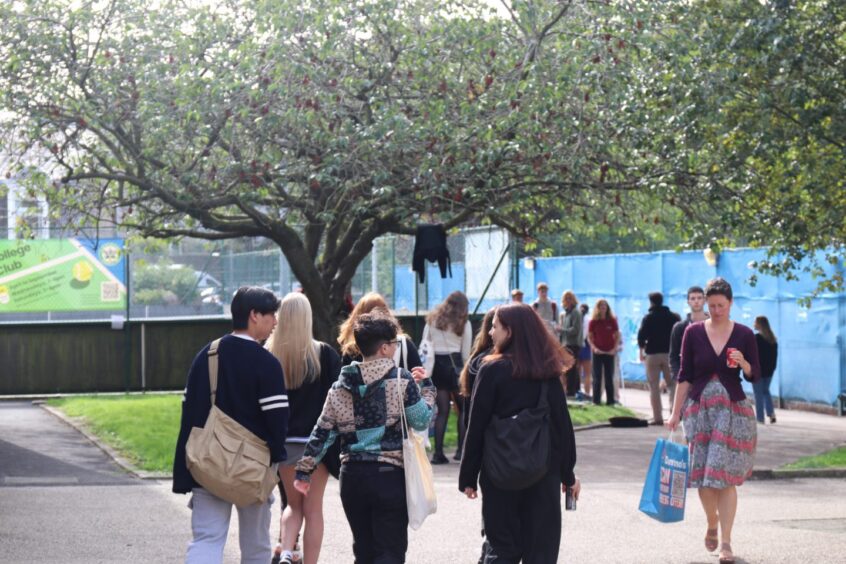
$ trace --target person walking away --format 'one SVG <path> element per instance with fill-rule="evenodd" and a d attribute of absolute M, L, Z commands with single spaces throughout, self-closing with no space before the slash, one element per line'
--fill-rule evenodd
<path fill-rule="evenodd" d="M 511 303 L 523 303 L 524 296 L 524 292 L 518 288 L 516 288 L 511 291 Z"/>
<path fill-rule="evenodd" d="M 730 313 L 734 298 L 730 284 L 722 278 L 714 278 L 706 285 L 705 294 L 711 319 L 691 324 L 683 334 L 679 380 L 673 410 L 666 426 L 673 431 L 682 420 L 690 451 L 690 471 L 688 487 L 696 487 L 707 519 L 707 528 L 704 541 L 706 549 L 712 552 L 719 547 L 720 564 L 733 564 L 735 560 L 731 545 L 732 533 L 737 507 L 737 488 L 751 475 L 756 447 L 756 424 L 751 403 L 742 390 L 740 372 L 754 384 L 760 377 L 757 344 L 752 329 L 731 320 Z"/>
<path fill-rule="evenodd" d="M 653 292 L 649 294 L 650 307 L 648 312 L 643 319 L 637 336 L 641 360 L 645 362 L 646 373 L 650 392 L 650 397 L 653 413 L 653 424 L 662 425 L 664 420 L 660 386 L 660 380 L 662 373 L 669 393 L 670 411 L 672 411 L 675 388 L 675 382 L 671 376 L 669 361 L 670 339 L 672 329 L 676 322 L 680 321 L 680 317 L 663 304 L 663 295 L 659 292 Z"/>
<path fill-rule="evenodd" d="M 294 562 L 295 545 L 303 524 L 303 564 L 316 564 L 319 557 L 324 530 L 323 507 L 323 495 L 330 471 L 325 463 L 320 463 L 312 474 L 310 495 L 305 497 L 294 488 L 295 465 L 302 455 L 308 438 L 320 414 L 329 390 L 338 377 L 341 365 L 340 356 L 330 345 L 312 339 L 312 307 L 303 293 L 290 293 L 283 298 L 277 313 L 278 324 L 265 346 L 282 365 L 289 402 L 290 415 L 286 445 L 288 459 L 280 465 L 279 471 L 287 504 L 282 513 L 280 529 L 280 543 L 276 550 L 281 564 Z M 339 464 L 337 452 L 333 452 L 333 464 Z"/>
<path fill-rule="evenodd" d="M 490 333 L 493 344 L 493 353 L 485 358 L 476 381 L 471 407 L 470 423 L 459 473 L 458 488 L 470 499 L 476 499 L 479 486 L 482 494 L 482 513 L 486 536 L 481 562 L 488 564 L 497 562 L 541 564 L 552 564 L 558 561 L 561 532 L 561 492 L 571 487 L 577 499 L 581 486 L 574 472 L 576 457 L 575 437 L 562 387 L 559 380 L 568 363 L 572 362 L 528 305 L 512 304 L 497 308 Z M 494 418 L 509 418 L 528 408 L 536 408 L 544 388 L 548 398 L 549 416 L 550 456 L 546 473 L 535 483 L 518 490 L 505 490 L 493 484 L 482 463 L 485 447 L 485 431 Z"/>
<path fill-rule="evenodd" d="M 218 348 L 218 378 L 215 402 L 218 408 L 268 444 L 271 464 L 276 465 L 286 460 L 285 440 L 289 414 L 289 405 L 283 372 L 278 360 L 260 345 L 274 330 L 279 301 L 271 291 L 257 287 L 240 287 L 231 302 L 233 332 L 220 340 Z M 208 492 L 193 479 L 186 465 L 186 445 L 192 428 L 204 426 L 212 407 L 208 362 L 209 343 L 198 353 L 191 366 L 183 399 L 181 421 L 174 459 L 172 488 L 174 493 L 193 493 L 190 501 L 192 538 L 184 562 L 191 564 L 221 563 L 233 505 Z M 271 560 L 270 525 L 273 495 L 267 501 L 238 508 L 239 534 L 242 564 L 266 564 Z"/>
<path fill-rule="evenodd" d="M 563 310 L 560 314 L 561 342 L 568 350 L 573 359 L 578 359 L 579 351 L 584 344 L 583 323 L 581 313 L 578 307 L 578 301 L 573 291 L 567 289 L 562 296 L 561 303 Z M 576 361 L 566 372 L 564 382 L 567 395 L 575 397 L 580 387 L 579 369 Z"/>
<path fill-rule="evenodd" d="M 427 338 L 431 341 L 435 357 L 432 380 L 437 390 L 436 402 L 437 412 L 435 423 L 435 449 L 431 460 L 432 464 L 445 464 L 449 462 L 444 453 L 444 439 L 450 413 L 450 402 L 453 401 L 458 411 L 458 448 L 455 455 L 455 460 L 460 460 L 465 428 L 462 413 L 463 402 L 459 392 L 458 378 L 463 367 L 470 354 L 472 339 L 472 329 L 469 320 L 469 302 L 464 293 L 455 290 L 429 314 L 423 332 L 423 340 Z"/>
<path fill-rule="evenodd" d="M 588 341 L 588 327 L 590 320 L 589 311 L 589 307 L 586 303 L 582 303 L 579 307 L 583 322 L 583 330 L 584 342 L 579 351 L 578 362 L 579 373 L 584 392 L 577 392 L 577 399 L 589 401 L 593 399 L 592 376 L 592 354 L 590 345 Z"/>
<path fill-rule="evenodd" d="M 403 333 L 400 324 L 392 314 L 383 296 L 374 292 L 370 292 L 361 297 L 346 320 L 341 324 L 337 341 L 339 345 L 343 366 L 347 366 L 354 360 L 361 361 L 362 357 L 354 338 L 353 328 L 359 316 L 378 309 L 393 320 L 398 328 L 398 338 L 399 342 L 395 354 L 395 361 L 398 366 L 410 372 L 415 368 L 422 365 L 418 350 L 412 339 L 407 335 Z"/>
<path fill-rule="evenodd" d="M 481 325 L 473 343 L 469 359 L 462 370 L 459 380 L 459 392 L 465 399 L 465 410 L 463 414 L 465 422 L 465 428 L 469 422 L 470 408 L 472 395 L 477 377 L 486 356 L 490 354 L 493 348 L 493 342 L 490 334 L 496 309 L 496 306 L 487 312 L 483 318 Z"/>
<path fill-rule="evenodd" d="M 532 304 L 533 308 L 550 331 L 556 338 L 560 331 L 558 324 L 558 310 L 557 305 L 554 301 L 549 299 L 548 294 L 548 286 L 546 282 L 540 282 L 537 286 L 537 298 Z"/>
<path fill-rule="evenodd" d="M 400 409 L 404 410 L 409 427 L 419 431 L 428 429 L 434 403 L 435 389 L 422 367 L 416 367 L 412 373 L 396 367 L 393 358 L 398 342 L 398 328 L 391 316 L 379 310 L 358 316 L 353 329 L 354 338 L 364 358 L 342 368 L 340 376 L 330 390 L 322 411 L 305 447 L 304 455 L 297 464 L 294 487 L 304 495 L 309 496 L 311 478 L 324 454 L 334 441 L 340 440 L 341 461 L 340 494 L 343 508 L 352 532 L 355 562 L 363 564 L 375 563 L 394 564 L 404 562 L 408 544 L 408 525 L 402 445 L 403 435 Z"/>
<path fill-rule="evenodd" d="M 615 405 L 614 367 L 617 349 L 621 336 L 617 321 L 607 301 L 599 298 L 594 308 L 593 316 L 589 323 L 588 338 L 593 354 L 593 402 L 600 406 L 603 381 L 606 395 L 606 405 Z"/>
<path fill-rule="evenodd" d="M 754 322 L 754 328 L 756 332 L 756 342 L 758 349 L 758 355 L 761 372 L 761 377 L 758 381 L 753 383 L 753 388 L 756 406 L 756 418 L 759 423 L 764 423 L 765 412 L 771 423 L 776 423 L 773 401 L 770 392 L 770 387 L 774 372 L 777 366 L 778 343 L 766 316 L 757 316 Z"/>

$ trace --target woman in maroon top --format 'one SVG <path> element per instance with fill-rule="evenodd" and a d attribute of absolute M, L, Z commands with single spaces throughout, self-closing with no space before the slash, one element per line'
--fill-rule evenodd
<path fill-rule="evenodd" d="M 731 320 L 732 288 L 723 278 L 714 278 L 707 284 L 705 291 L 710 319 L 692 324 L 685 330 L 682 342 L 681 361 L 673 412 L 666 425 L 674 430 L 682 418 L 690 452 L 690 474 L 689 487 L 696 487 L 707 518 L 708 525 L 704 544 L 709 551 L 716 550 L 721 539 L 719 558 L 721 564 L 735 563 L 730 543 L 737 504 L 736 487 L 751 475 L 756 445 L 756 426 L 752 400 L 746 398 L 741 386 L 740 370 L 748 381 L 756 381 L 760 375 L 756 340 L 752 329 Z"/>
<path fill-rule="evenodd" d="M 603 371 L 607 405 L 615 405 L 614 368 L 616 353 L 620 338 L 620 334 L 617 322 L 607 301 L 599 298 L 594 308 L 593 316 L 588 325 L 588 339 L 593 355 L 593 402 L 598 405 L 601 403 L 601 394 L 603 382 Z"/>

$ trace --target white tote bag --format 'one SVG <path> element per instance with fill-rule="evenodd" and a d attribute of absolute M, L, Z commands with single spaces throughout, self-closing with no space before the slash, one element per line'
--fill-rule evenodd
<path fill-rule="evenodd" d="M 418 352 L 421 358 L 423 366 L 426 372 L 426 377 L 431 379 L 433 371 L 435 359 L 435 353 L 433 345 L 429 335 L 429 327 L 428 324 L 424 327 L 424 330 Z"/>
<path fill-rule="evenodd" d="M 428 515 L 435 513 L 437 509 L 437 505 L 432 468 L 427 455 L 423 439 L 409 428 L 405 413 L 400 373 L 398 369 L 397 382 L 397 387 L 401 420 L 403 457 L 409 526 L 414 530 L 419 529 Z M 418 385 L 411 381 L 408 385 Z"/>

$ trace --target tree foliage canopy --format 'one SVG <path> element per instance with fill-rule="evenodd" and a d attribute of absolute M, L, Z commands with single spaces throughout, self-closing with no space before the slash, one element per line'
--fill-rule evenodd
<path fill-rule="evenodd" d="M 419 222 L 440 222 L 452 227 L 473 221 L 500 224 L 534 244 L 539 231 L 564 231 L 572 238 L 615 233 L 644 240 L 657 233 L 681 235 L 691 243 L 770 245 L 787 259 L 761 266 L 789 272 L 809 253 L 825 247 L 841 257 L 844 243 L 844 9 L 837 1 L 760 2 L 756 0 L 675 2 L 562 0 L 502 1 L 497 7 L 476 1 L 382 0 L 230 1 L 215 3 L 44 0 L 0 6 L 1 89 L 6 153 L 44 153 L 61 167 L 63 183 L 40 187 L 81 222 L 114 221 L 145 236 L 265 237 L 279 245 L 314 305 L 318 334 L 327 339 L 348 283 L 376 237 L 386 233 L 411 233 Z"/>

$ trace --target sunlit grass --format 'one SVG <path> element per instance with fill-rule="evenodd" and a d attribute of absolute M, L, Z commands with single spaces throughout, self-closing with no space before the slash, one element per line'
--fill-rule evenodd
<path fill-rule="evenodd" d="M 842 446 L 833 450 L 814 456 L 806 457 L 785 466 L 784 469 L 803 469 L 826 468 L 846 468 L 846 446 Z"/>
<path fill-rule="evenodd" d="M 49 405 L 59 408 L 71 417 L 81 418 L 90 431 L 119 452 L 140 469 L 155 472 L 171 472 L 176 441 L 178 435 L 181 413 L 181 395 L 128 395 L 124 396 L 84 396 L 50 400 Z M 574 426 L 606 421 L 611 417 L 634 415 L 626 408 L 573 403 L 568 406 Z M 445 448 L 452 449 L 457 445 L 456 415 L 454 410 L 450 415 L 445 441 Z M 846 459 L 846 448 L 841 454 Z M 845 460 L 839 465 L 846 466 Z"/>

